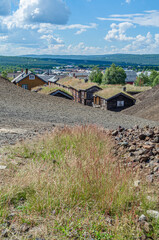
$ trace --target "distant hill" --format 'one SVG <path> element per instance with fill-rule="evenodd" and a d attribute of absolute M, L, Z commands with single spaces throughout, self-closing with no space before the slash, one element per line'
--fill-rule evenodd
<path fill-rule="evenodd" d="M 143 66 L 144 65 L 150 65 L 159 66 L 159 54 L 145 54 L 141 55 L 137 54 L 111 54 L 107 55 L 66 55 L 26 55 L 22 57 L 41 58 L 62 59 L 76 60 L 91 61 L 108 62 L 112 62 L 120 64 L 129 65 L 127 64 L 139 65 Z"/>
<path fill-rule="evenodd" d="M 123 54 L 116 54 L 112 55 L 88 55 L 90 56 L 84 55 L 86 56 L 80 55 L 36 55 L 14 56 L 0 56 L 0 66 L 17 66 L 21 68 L 26 68 L 24 67 L 33 68 L 51 68 L 54 66 L 75 65 L 92 66 L 97 65 L 101 67 L 108 67 L 113 63 L 120 66 L 125 67 L 132 66 L 139 67 L 137 66 L 146 67 L 148 66 L 153 67 L 158 67 L 159 65 L 159 54 L 145 55 Z"/>

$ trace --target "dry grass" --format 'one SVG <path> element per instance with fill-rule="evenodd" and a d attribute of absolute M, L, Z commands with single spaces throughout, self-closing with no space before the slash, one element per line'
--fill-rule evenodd
<path fill-rule="evenodd" d="M 15 174 L 10 185 L 2 186 L 0 190 L 0 210 L 1 222 L 4 223 L 6 218 L 12 212 L 16 213 L 12 221 L 18 224 L 27 223 L 33 229 L 39 226 L 43 228 L 44 232 L 33 231 L 33 237 L 43 237 L 46 239 L 112 239 L 120 240 L 125 239 L 138 239 L 142 232 L 135 218 L 137 212 L 144 212 L 147 206 L 144 195 L 142 191 L 138 195 L 133 184 L 134 179 L 130 171 L 124 169 L 119 165 L 117 160 L 112 153 L 113 143 L 105 131 L 94 126 L 83 127 L 65 128 L 63 130 L 57 129 L 52 133 L 38 139 L 32 142 L 25 142 L 9 150 L 10 152 L 10 159 L 20 158 L 26 162 L 24 165 L 15 169 Z M 108 217 L 111 218 L 112 224 L 108 224 Z M 153 231 L 152 235 L 156 234 Z"/>

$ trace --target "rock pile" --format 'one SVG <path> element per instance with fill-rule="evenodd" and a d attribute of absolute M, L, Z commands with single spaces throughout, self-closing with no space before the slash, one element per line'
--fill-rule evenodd
<path fill-rule="evenodd" d="M 120 127 L 116 130 L 115 131 L 111 131 L 111 134 L 115 140 L 117 146 L 115 150 L 114 151 L 116 155 L 122 155 L 122 161 L 124 161 L 127 166 L 130 166 L 134 168 L 137 167 L 146 175 L 146 178 L 147 182 L 152 182 L 157 180 L 158 182 L 159 178 L 159 128 L 157 127 L 152 127 L 146 126 L 143 128 L 139 128 L 137 125 L 136 127 L 129 129 L 127 129 Z"/>

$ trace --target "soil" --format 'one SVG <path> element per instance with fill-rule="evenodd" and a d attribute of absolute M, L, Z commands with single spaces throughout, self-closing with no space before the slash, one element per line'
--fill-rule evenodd
<path fill-rule="evenodd" d="M 133 115 L 139 117 L 140 117 L 151 120 L 158 121 L 159 121 L 159 85 L 157 85 L 157 86 L 149 90 L 143 92 L 135 96 L 137 100 L 136 104 L 130 108 L 123 111 L 124 114 Z"/>
<path fill-rule="evenodd" d="M 21 140 L 26 138 L 30 138 L 46 131 L 50 131 L 56 126 L 87 124 L 97 124 L 109 129 L 116 129 L 119 125 L 123 127 L 128 128 L 138 125 L 142 127 L 146 125 L 155 126 L 159 126 L 159 122 L 151 121 L 132 116 L 125 115 L 121 113 L 116 113 L 104 110 L 94 108 L 77 103 L 72 101 L 57 97 L 43 95 L 23 89 L 4 79 L 0 77 L 0 145 L 11 144 L 15 144 L 16 141 Z"/>

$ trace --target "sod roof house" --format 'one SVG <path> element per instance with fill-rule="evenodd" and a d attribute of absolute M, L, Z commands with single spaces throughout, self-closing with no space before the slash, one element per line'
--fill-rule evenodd
<path fill-rule="evenodd" d="M 135 104 L 136 101 L 134 97 L 127 93 L 123 91 L 118 90 L 120 89 L 107 88 L 94 94 L 94 101 L 93 106 L 96 107 L 100 107 L 103 109 L 105 109 L 113 111 L 120 111 L 131 106 Z"/>
<path fill-rule="evenodd" d="M 51 78 L 50 76 L 42 75 L 38 75 L 31 72 L 26 69 L 26 71 L 21 73 L 21 74 L 14 79 L 13 78 L 12 83 L 16 84 L 16 85 L 28 90 L 30 90 L 35 87 L 37 86 L 41 86 L 47 84 L 48 84 L 49 79 Z"/>
<path fill-rule="evenodd" d="M 86 82 L 82 79 L 75 78 L 69 77 L 65 77 L 67 78 L 60 79 L 56 84 L 70 91 L 71 91 L 72 95 L 74 99 L 74 101 L 81 103 L 85 105 L 87 105 L 92 106 L 93 100 L 93 94 L 98 91 L 101 90 L 103 90 L 95 83 L 89 82 Z"/>
<path fill-rule="evenodd" d="M 61 87 L 59 87 L 55 85 L 50 85 L 52 86 L 48 85 L 50 86 L 46 85 L 48 86 L 41 86 L 33 88 L 32 91 L 37 92 L 41 94 L 49 95 L 53 96 L 60 97 L 71 100 L 73 100 L 73 97 L 70 91 L 68 91 L 65 89 Z"/>

